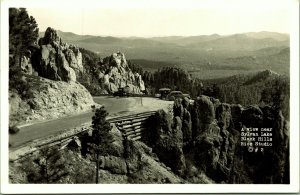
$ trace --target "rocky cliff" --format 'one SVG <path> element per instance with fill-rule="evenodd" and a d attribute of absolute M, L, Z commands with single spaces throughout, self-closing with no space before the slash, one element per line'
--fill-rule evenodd
<path fill-rule="evenodd" d="M 95 104 L 92 97 L 89 93 L 84 86 L 77 82 L 71 82 L 69 83 L 61 81 L 54 81 L 40 77 L 34 76 L 28 76 L 27 81 L 31 87 L 30 89 L 31 95 L 30 99 L 25 100 L 21 99 L 19 95 L 13 91 L 10 91 L 10 95 L 9 99 L 10 105 L 10 123 L 13 124 L 19 122 L 23 123 L 32 121 L 57 118 L 67 115 L 74 114 L 86 111 L 92 108 L 90 106 Z"/>
<path fill-rule="evenodd" d="M 149 119 L 147 133 L 144 137 L 146 143 L 152 147 L 157 154 L 160 160 L 172 168 L 173 171 L 186 176 L 188 181 L 196 181 L 194 172 L 203 172 L 217 183 L 288 183 L 289 173 L 289 133 L 289 127 L 288 122 L 283 116 L 280 110 L 267 106 L 260 107 L 255 105 L 243 108 L 241 105 L 231 105 L 226 103 L 222 103 L 216 99 L 201 95 L 196 99 L 193 105 L 186 105 L 185 101 L 179 100 L 174 103 L 174 118 L 163 112 Z M 263 152 L 249 152 L 249 147 L 241 147 L 241 130 L 247 128 L 272 128 L 272 146 L 265 148 Z"/>
<path fill-rule="evenodd" d="M 30 94 L 30 99 L 23 98 L 22 94 L 11 91 L 10 102 L 11 111 L 10 114 L 12 124 L 17 121 L 29 121 L 37 119 L 50 118 L 56 118 L 63 115 L 63 113 L 67 114 L 76 112 L 80 110 L 86 110 L 93 102 L 90 92 L 92 81 L 99 93 L 112 93 L 117 91 L 121 87 L 129 87 L 130 93 L 135 94 L 140 94 L 145 90 L 145 86 L 141 76 L 137 73 L 132 72 L 128 65 L 124 54 L 120 53 L 114 53 L 110 56 L 103 59 L 96 55 L 100 60 L 96 62 L 96 58 L 91 58 L 86 52 L 82 53 L 78 47 L 63 42 L 55 30 L 49 27 L 46 31 L 43 37 L 39 39 L 38 46 L 33 47 L 31 51 L 21 59 L 21 70 L 25 73 L 24 82 L 28 87 L 28 91 L 23 91 L 27 94 Z"/>
<path fill-rule="evenodd" d="M 84 82 L 83 84 L 91 85 L 92 81 L 101 88 L 101 93 L 112 93 L 118 90 L 118 88 L 127 86 L 130 88 L 130 92 L 134 94 L 139 94 L 145 91 L 145 86 L 140 74 L 132 72 L 128 65 L 124 54 L 119 52 L 113 54 L 100 60 L 97 64 L 95 59 L 90 59 L 89 53 L 93 53 L 89 51 L 82 53 L 79 48 L 73 45 L 63 42 L 57 33 L 57 31 L 49 27 L 46 31 L 43 37 L 39 39 L 39 48 L 33 52 L 31 60 L 24 58 L 22 64 L 23 70 L 30 74 L 35 73 L 42 77 L 58 81 L 67 81 L 65 82 L 77 81 L 81 82 L 84 78 L 88 78 L 88 81 Z M 92 54 L 96 56 L 98 54 Z"/>

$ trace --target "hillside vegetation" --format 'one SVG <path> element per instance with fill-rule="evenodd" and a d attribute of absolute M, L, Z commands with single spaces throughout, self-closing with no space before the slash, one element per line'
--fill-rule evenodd
<path fill-rule="evenodd" d="M 193 101 L 186 97 L 175 99 L 167 110 L 160 110 L 145 120 L 146 125 L 140 128 L 139 140 L 133 140 L 123 134 L 116 124 L 110 124 L 106 119 L 109 113 L 102 107 L 93 106 L 95 114 L 92 118 L 92 126 L 82 133 L 65 142 L 59 147 L 46 147 L 30 154 L 25 158 L 10 162 L 10 183 L 149 183 L 153 184 L 176 183 L 220 183 L 289 184 L 289 98 L 290 83 L 287 75 L 289 68 L 289 37 L 283 34 L 267 32 L 238 34 L 226 36 L 217 35 L 188 37 L 122 38 L 108 37 L 84 36 L 58 31 L 49 27 L 38 40 L 38 29 L 34 18 L 28 15 L 26 9 L 10 9 L 10 39 L 9 84 L 10 122 L 34 120 L 53 117 L 84 111 L 90 108 L 94 103 L 91 95 L 112 94 L 122 87 L 129 87 L 131 94 L 144 94 L 153 95 L 164 87 L 189 93 Z M 272 145 L 256 153 L 249 153 L 249 147 L 241 147 L 241 132 L 248 128 L 257 128 L 261 134 L 264 128 L 271 128 Z M 115 50 L 120 50 L 134 60 L 127 60 L 124 53 Z M 129 120 L 121 125 L 128 127 Z"/>

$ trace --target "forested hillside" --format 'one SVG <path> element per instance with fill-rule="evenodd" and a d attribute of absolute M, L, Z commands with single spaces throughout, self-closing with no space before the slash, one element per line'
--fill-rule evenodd
<path fill-rule="evenodd" d="M 79 35 L 58 31 L 50 27 L 38 37 L 39 33 L 38 25 L 33 17 L 28 15 L 26 9 L 11 8 L 9 12 L 9 113 L 10 131 L 13 124 L 30 126 L 34 123 L 43 124 L 48 119 L 57 124 L 57 118 L 64 121 L 62 127 L 66 127 L 65 119 L 76 114 L 77 120 L 84 114 L 88 114 L 89 122 L 71 129 L 72 136 L 66 128 L 60 131 L 57 140 L 48 141 L 57 135 L 49 134 L 41 139 L 33 138 L 31 144 L 25 143 L 20 150 L 27 150 L 26 156 L 19 155 L 10 162 L 9 178 L 11 183 L 99 183 L 164 184 L 168 183 L 185 184 L 206 184 L 210 183 L 225 184 L 290 184 L 289 138 L 290 84 L 288 75 L 289 65 L 289 35 L 266 32 L 239 34 L 224 36 L 217 35 L 188 37 L 122 38 Z M 123 107 L 114 115 L 110 115 L 103 106 L 97 106 L 93 96 L 105 95 L 110 97 L 98 97 L 101 101 L 105 98 L 119 103 L 114 107 Z M 191 96 L 180 97 L 168 102 L 155 96 L 161 88 L 168 88 L 172 91 L 180 91 Z M 33 132 L 39 135 L 40 131 L 46 131 L 59 128 L 51 126 L 47 130 L 44 126 Z M 118 95 L 119 90 L 129 88 L 128 95 Z M 128 107 L 132 108 L 135 113 L 128 114 Z M 145 98 L 149 101 L 150 107 L 145 106 Z M 127 51 L 133 60 L 126 59 Z M 129 97 L 129 94 L 141 97 Z M 264 139 L 251 142 L 257 138 Z M 139 110 L 138 106 L 145 108 Z"/>

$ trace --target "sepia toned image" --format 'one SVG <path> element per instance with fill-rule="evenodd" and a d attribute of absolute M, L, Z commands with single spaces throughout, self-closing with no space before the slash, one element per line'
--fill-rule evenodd
<path fill-rule="evenodd" d="M 283 184 L 290 185 L 290 130 L 290 56 L 291 38 L 289 9 L 261 7 L 254 10 L 244 7 L 194 7 L 185 8 L 151 7 L 147 8 L 125 7 L 109 8 L 101 7 L 70 7 L 66 8 L 13 6 L 8 8 L 8 39 L 9 53 L 8 62 L 9 152 L 8 156 L 9 184 Z"/>

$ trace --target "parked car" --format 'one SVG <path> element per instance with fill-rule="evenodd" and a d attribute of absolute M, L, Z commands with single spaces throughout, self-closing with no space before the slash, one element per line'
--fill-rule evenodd
<path fill-rule="evenodd" d="M 129 91 L 129 87 L 122 87 L 117 89 L 119 90 L 115 92 L 114 91 L 113 96 L 125 97 L 129 97 L 130 95 Z"/>
<path fill-rule="evenodd" d="M 171 91 L 167 96 L 167 98 L 166 99 L 170 101 L 173 101 L 177 99 L 178 98 L 184 98 L 184 96 L 182 92 L 180 91 Z"/>
<path fill-rule="evenodd" d="M 160 96 L 158 96 L 162 99 L 166 99 L 171 90 L 172 89 L 166 88 L 161 88 L 160 90 L 159 88 Z"/>

